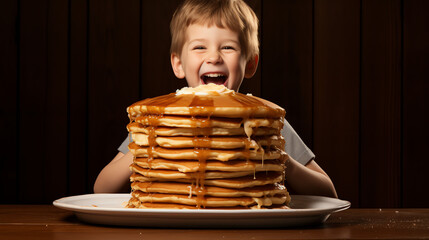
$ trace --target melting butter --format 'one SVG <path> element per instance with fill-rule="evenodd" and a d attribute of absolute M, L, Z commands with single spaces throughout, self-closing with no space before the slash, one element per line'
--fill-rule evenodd
<path fill-rule="evenodd" d="M 179 90 L 176 90 L 176 95 L 188 94 L 203 95 L 211 95 L 228 94 L 232 94 L 235 92 L 234 91 L 227 88 L 223 85 L 219 85 L 212 83 L 211 83 L 204 85 L 200 85 L 196 87 L 192 88 L 193 87 L 185 87 Z"/>

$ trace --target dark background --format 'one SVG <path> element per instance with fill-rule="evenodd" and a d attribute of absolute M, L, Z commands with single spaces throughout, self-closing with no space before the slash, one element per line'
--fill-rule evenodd
<path fill-rule="evenodd" d="M 351 201 L 353 207 L 429 207 L 427 185 L 429 181 L 427 152 L 429 127 L 427 115 L 429 67 L 429 0 L 294 0 L 248 0 L 260 19 L 261 62 L 255 77 L 243 83 L 241 90 L 270 100 L 284 107 L 287 112 L 287 118 L 310 148 L 316 153 L 316 160 L 333 179 L 340 198 Z M 114 0 L 10 0 L 0 2 L 0 77 L 1 81 L 0 94 L 1 133 L 0 194 L 1 203 L 47 203 L 64 196 L 90 193 L 97 174 L 117 153 L 117 148 L 127 135 L 125 126 L 128 122 L 126 107 L 140 99 L 169 93 L 186 85 L 185 81 L 174 78 L 169 61 L 169 21 L 174 10 L 180 1 Z"/>

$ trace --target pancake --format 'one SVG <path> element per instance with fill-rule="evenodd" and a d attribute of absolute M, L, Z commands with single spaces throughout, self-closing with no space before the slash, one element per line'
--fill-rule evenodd
<path fill-rule="evenodd" d="M 206 137 L 202 136 L 188 137 L 178 136 L 180 137 L 161 137 L 159 136 L 155 138 L 156 145 L 166 148 L 194 148 L 192 147 L 201 148 L 230 149 L 242 148 L 251 149 L 259 149 L 260 146 L 271 147 L 272 146 L 280 148 L 284 148 L 284 139 L 281 137 L 273 135 L 273 136 L 262 137 L 251 140 L 244 136 L 240 137 Z M 150 142 L 149 136 L 151 135 L 140 133 L 132 133 L 132 138 L 137 145 L 142 146 L 150 146 L 149 140 Z"/>
<path fill-rule="evenodd" d="M 266 100 L 232 91 L 223 86 L 209 84 L 193 88 L 185 88 L 174 93 L 140 101 L 127 108 L 130 123 L 126 126 L 133 141 L 127 146 L 135 158 L 130 167 L 132 173 L 130 177 L 132 194 L 127 206 L 131 208 L 169 208 L 186 209 L 203 208 L 226 209 L 282 208 L 288 205 L 290 197 L 284 184 L 285 180 L 284 171 L 288 156 L 284 151 L 285 141 L 280 133 L 284 123 L 284 109 Z"/>
<path fill-rule="evenodd" d="M 224 117 L 233 118 L 252 117 L 277 118 L 285 116 L 284 109 L 275 104 L 264 99 L 249 95 L 246 95 L 226 89 L 224 86 L 210 84 L 208 85 L 202 85 L 195 88 L 185 88 L 175 93 L 147 99 L 137 102 L 128 107 L 127 111 L 131 120 L 135 120 L 137 117 L 147 115 L 174 115 L 197 116 Z"/>
<path fill-rule="evenodd" d="M 235 118 L 231 119 L 225 118 L 206 117 L 196 116 L 192 117 L 188 116 L 150 115 L 145 115 L 136 118 L 134 122 L 140 123 L 145 126 L 162 126 L 173 127 L 196 128 L 238 128 L 242 126 L 247 127 L 255 128 L 256 127 L 267 127 L 281 129 L 283 126 L 283 119 L 281 118 L 274 119 L 260 118 L 243 119 L 239 118 Z"/>
<path fill-rule="evenodd" d="M 132 196 L 128 202 L 127 207 L 130 208 L 150 209 L 199 209 L 195 206 L 187 205 L 180 204 L 164 203 L 152 203 L 154 202 L 144 203 L 140 202 L 140 200 Z"/>
<path fill-rule="evenodd" d="M 206 186 L 202 189 L 194 184 L 179 183 L 173 182 L 133 182 L 131 185 L 132 190 L 134 191 L 138 190 L 142 192 L 149 193 L 176 194 L 188 195 L 188 197 L 195 196 L 197 195 L 197 191 L 204 191 L 204 196 L 221 197 L 258 197 L 271 196 L 279 194 L 286 194 L 286 188 L 279 184 L 272 184 L 268 185 L 245 188 L 236 189 L 232 188 L 228 188 L 213 186 Z"/>
<path fill-rule="evenodd" d="M 144 126 L 142 123 L 133 122 L 127 125 L 128 131 L 134 133 L 154 134 L 157 136 L 212 136 L 245 136 L 244 127 L 236 128 L 188 128 L 166 127 L 155 127 Z M 261 136 L 280 135 L 280 129 L 264 127 L 253 128 L 253 136 Z"/>
<path fill-rule="evenodd" d="M 162 170 L 148 169 L 142 168 L 135 164 L 132 164 L 130 168 L 134 172 L 141 174 L 142 176 L 154 178 L 175 179 L 196 179 L 202 176 L 206 179 L 212 179 L 227 178 L 240 177 L 248 175 L 253 175 L 254 171 L 227 172 L 219 171 L 205 171 L 204 175 L 199 172 L 189 173 L 185 173 L 176 171 L 166 170 Z"/>
<path fill-rule="evenodd" d="M 136 198 L 132 196 L 127 207 L 131 208 L 150 209 L 198 209 L 198 207 L 196 206 L 187 205 L 170 203 L 160 203 L 146 202 L 142 203 Z M 245 206 L 223 207 L 205 207 L 205 209 L 215 210 L 217 209 L 222 210 L 226 210 L 259 209 L 290 209 L 289 207 L 283 204 L 274 204 L 270 206 L 260 206 L 258 207 L 257 205 L 249 207 Z"/>
<path fill-rule="evenodd" d="M 273 160 L 258 161 L 236 160 L 232 160 L 224 162 L 220 161 L 212 160 L 207 160 L 206 162 L 205 169 L 208 171 L 226 171 L 230 172 L 241 171 L 284 171 L 284 160 L 278 159 Z M 155 159 L 141 158 L 135 158 L 134 163 L 143 168 L 154 169 L 169 170 L 173 170 L 181 172 L 198 172 L 200 168 L 200 162 L 195 160 L 172 160 L 156 158 Z"/>
<path fill-rule="evenodd" d="M 135 122 L 136 122 L 146 126 L 166 126 L 170 127 L 201 128 L 217 127 L 220 128 L 239 128 L 242 124 L 242 119 L 236 118 L 232 119 L 224 118 L 212 118 L 196 116 L 194 117 L 186 116 L 152 115 L 146 115 L 135 118 Z"/>
<path fill-rule="evenodd" d="M 279 183 L 283 182 L 283 174 L 280 172 L 257 172 L 256 174 L 233 178 L 211 179 L 204 179 L 204 185 L 210 186 L 214 186 L 230 188 L 245 188 L 265 185 Z M 171 182 L 171 179 L 161 178 L 155 178 L 145 177 L 135 172 L 131 175 L 130 180 L 133 182 Z M 197 183 L 197 180 L 188 178 L 189 179 L 174 179 L 174 182 L 193 184 Z"/>
<path fill-rule="evenodd" d="M 289 198 L 288 194 L 279 194 L 274 196 L 258 197 L 206 197 L 200 201 L 196 196 L 189 197 L 188 195 L 172 194 L 150 193 L 145 193 L 137 190 L 132 192 L 132 196 L 138 199 L 141 203 L 147 202 L 154 203 L 176 203 L 188 205 L 207 207 L 223 207 L 244 206 L 248 206 L 256 205 L 259 207 L 266 206 L 270 206 L 274 204 L 283 204 L 287 203 Z"/>
<path fill-rule="evenodd" d="M 227 161 L 235 159 L 247 159 L 254 160 L 275 159 L 279 159 L 285 154 L 282 150 L 278 149 L 264 151 L 263 149 L 259 149 L 259 151 L 251 151 L 243 149 L 235 150 L 207 149 L 193 149 L 189 148 L 185 149 L 171 149 L 159 147 L 142 147 L 133 142 L 129 144 L 129 150 L 137 157 L 149 157 L 149 155 L 154 158 L 177 159 L 191 159 L 200 160 L 202 156 L 205 156 L 205 159 L 209 159 L 223 161 Z"/>

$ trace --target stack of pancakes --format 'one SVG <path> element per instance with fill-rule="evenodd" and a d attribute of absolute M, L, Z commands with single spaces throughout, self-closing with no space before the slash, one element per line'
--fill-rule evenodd
<path fill-rule="evenodd" d="M 288 157 L 283 150 L 285 142 L 280 133 L 283 126 L 284 109 L 268 101 L 249 95 L 245 95 L 229 90 L 223 86 L 210 84 L 192 88 L 184 88 L 174 93 L 137 102 L 127 109 L 131 123 L 127 126 L 133 140 L 128 146 L 135 158 L 130 167 L 133 173 L 130 178 L 132 193 L 127 208 L 220 208 L 224 209 L 237 208 L 286 208 L 290 198 L 284 184 L 284 164 Z"/>

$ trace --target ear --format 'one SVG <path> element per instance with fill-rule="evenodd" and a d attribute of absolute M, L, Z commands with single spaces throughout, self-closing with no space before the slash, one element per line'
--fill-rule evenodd
<path fill-rule="evenodd" d="M 254 57 L 249 60 L 246 64 L 245 71 L 245 78 L 250 78 L 255 74 L 258 64 L 259 59 L 259 55 L 255 55 Z"/>
<path fill-rule="evenodd" d="M 184 72 L 182 63 L 180 58 L 176 53 L 172 53 L 171 56 L 171 63 L 173 70 L 174 73 L 177 78 L 182 79 L 185 77 L 185 73 Z"/>

